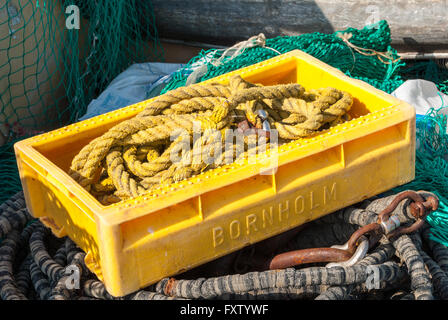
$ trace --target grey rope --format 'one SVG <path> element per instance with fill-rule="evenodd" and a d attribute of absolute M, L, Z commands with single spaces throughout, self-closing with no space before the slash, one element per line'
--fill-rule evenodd
<path fill-rule="evenodd" d="M 411 278 L 411 288 L 416 300 L 432 300 L 433 296 L 432 292 L 433 290 L 430 276 L 428 272 L 425 268 L 425 264 L 415 245 L 408 235 L 404 235 L 392 242 L 397 251 L 398 256 L 405 262 L 408 268 L 408 272 Z"/>
<path fill-rule="evenodd" d="M 422 237 L 424 237 L 424 233 L 423 231 L 418 234 L 411 235 L 411 239 L 415 244 L 420 255 L 421 255 L 430 275 L 434 288 L 434 289 L 441 298 L 442 299 L 448 299 L 448 275 L 443 270 L 423 249 L 423 242 Z"/>
<path fill-rule="evenodd" d="M 243 275 L 229 275 L 221 277 L 211 278 L 203 278 L 192 280 L 174 280 L 174 284 L 168 279 L 161 280 L 156 290 L 160 293 L 182 298 L 193 299 L 203 298 L 207 299 L 214 298 L 227 294 L 236 293 L 243 293 L 258 290 L 268 290 L 278 288 L 300 288 L 309 286 L 328 285 L 344 285 L 357 284 L 366 282 L 367 277 L 366 266 L 362 265 L 357 265 L 349 267 L 335 267 L 331 268 L 319 267 L 314 267 L 296 270 L 298 269 L 289 268 L 282 270 L 273 270 L 262 272 L 250 272 Z M 387 262 L 377 266 L 380 274 L 380 281 L 385 281 L 389 282 L 395 279 L 402 271 L 399 265 L 393 262 Z"/>
<path fill-rule="evenodd" d="M 318 265 L 302 268 L 290 268 L 282 270 L 255 271 L 251 263 L 247 265 L 249 272 L 242 274 L 226 273 L 201 267 L 205 276 L 200 278 L 166 278 L 153 285 L 124 297 L 117 298 L 110 295 L 103 284 L 87 268 L 84 262 L 85 253 L 68 238 L 62 241 L 55 238 L 47 228 L 30 216 L 26 209 L 23 194 L 18 193 L 0 206 L 0 299 L 105 300 L 157 300 L 180 299 L 313 299 L 321 300 L 358 299 L 374 296 L 390 299 L 448 299 L 448 248 L 430 239 L 430 231 L 427 224 L 419 233 L 401 236 L 390 241 L 384 238 L 365 258 L 353 266 L 328 268 Z M 378 213 L 390 203 L 394 196 L 382 198 L 374 198 L 338 211 L 308 224 L 287 243 L 276 249 L 276 253 L 305 248 L 322 247 L 345 243 L 357 228 L 376 221 Z M 407 210 L 407 200 L 403 200 L 394 212 L 403 224 L 410 223 L 412 218 Z M 70 279 L 69 266 L 79 269 L 80 288 L 69 289 L 67 283 Z M 375 267 L 379 276 L 379 288 L 368 288 L 366 284 L 370 267 Z M 234 255 L 234 260 L 230 255 L 222 259 L 230 264 L 244 258 L 244 254 L 257 254 L 258 247 L 254 247 Z M 258 255 L 267 259 L 273 256 L 272 252 Z M 232 269 L 216 263 L 214 265 L 227 271 Z M 207 278 L 207 272 L 215 276 Z"/>

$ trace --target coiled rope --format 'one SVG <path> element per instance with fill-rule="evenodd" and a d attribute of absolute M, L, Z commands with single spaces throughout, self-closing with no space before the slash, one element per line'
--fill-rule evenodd
<path fill-rule="evenodd" d="M 69 174 L 105 204 L 144 194 L 150 189 L 163 183 L 171 183 L 186 179 L 200 172 L 215 167 L 207 165 L 201 156 L 190 151 L 187 155 L 193 162 L 182 161 L 174 164 L 171 159 L 172 152 L 178 152 L 184 143 L 205 147 L 201 150 L 210 152 L 222 145 L 220 136 L 215 133 L 228 129 L 237 129 L 237 124 L 246 119 L 259 129 L 263 129 L 263 123 L 256 113 L 260 109 L 267 113 L 266 120 L 271 128 L 276 129 L 283 142 L 309 136 L 319 131 L 347 120 L 353 101 L 349 93 L 332 88 L 325 88 L 307 91 L 298 84 L 287 84 L 268 86 L 255 85 L 244 80 L 238 75 L 231 78 L 228 85 L 212 84 L 193 85 L 173 90 L 159 97 L 147 105 L 136 117 L 122 122 L 88 144 L 73 158 Z M 170 137 L 177 130 L 184 130 L 188 135 L 187 142 L 182 135 L 171 142 Z M 199 124 L 201 136 L 197 141 L 193 141 L 194 123 Z M 235 158 L 233 147 L 230 151 L 222 152 L 222 159 Z M 243 153 L 252 148 L 246 136 Z M 256 130 L 253 134 L 258 137 Z"/>
<path fill-rule="evenodd" d="M 109 294 L 102 283 L 87 268 L 84 262 L 85 254 L 68 237 L 61 239 L 55 238 L 47 228 L 27 213 L 22 193 L 18 193 L 0 207 L 0 228 L 3 240 L 0 244 L 0 298 L 6 300 L 44 299 L 65 300 L 71 299 L 90 300 L 109 300 L 114 299 L 129 300 L 198 299 L 311 299 L 324 300 L 347 299 L 448 299 L 448 248 L 430 239 L 429 224 L 411 235 L 402 235 L 389 241 L 384 237 L 361 262 L 349 267 L 323 267 L 318 265 L 304 268 L 290 268 L 282 270 L 252 271 L 257 268 L 253 263 L 257 255 L 265 260 L 279 252 L 344 243 L 358 227 L 376 221 L 378 213 L 390 204 L 395 195 L 383 198 L 374 198 L 338 211 L 308 224 L 284 245 L 273 252 L 266 252 L 266 244 L 255 245 L 198 268 L 199 278 L 192 277 L 195 269 L 177 277 L 164 279 L 153 285 L 124 297 L 116 298 Z M 408 200 L 403 200 L 393 212 L 404 224 L 413 222 L 407 210 Z M 377 288 L 368 288 L 369 267 L 376 267 L 379 283 Z M 69 288 L 67 284 L 73 268 L 79 271 L 80 280 L 79 288 Z M 243 257 L 249 267 L 247 273 L 235 274 L 237 259 Z"/>

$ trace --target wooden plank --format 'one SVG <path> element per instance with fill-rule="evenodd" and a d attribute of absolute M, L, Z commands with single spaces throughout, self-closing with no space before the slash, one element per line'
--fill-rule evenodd
<path fill-rule="evenodd" d="M 394 44 L 407 44 L 414 47 L 429 44 L 448 44 L 448 0 L 356 0 L 341 1 L 333 0 L 192 0 L 187 2 L 182 0 L 152 0 L 156 17 L 157 24 L 160 36 L 167 38 L 228 44 L 243 40 L 262 32 L 268 37 L 272 37 L 284 35 L 297 35 L 316 31 L 330 33 L 336 30 L 343 30 L 348 27 L 361 28 L 366 25 L 384 19 L 388 21 L 392 31 L 392 40 Z"/>

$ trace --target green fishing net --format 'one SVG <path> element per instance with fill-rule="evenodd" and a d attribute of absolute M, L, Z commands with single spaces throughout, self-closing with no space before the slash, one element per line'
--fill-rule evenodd
<path fill-rule="evenodd" d="M 397 52 L 390 45 L 390 30 L 386 21 L 381 21 L 376 24 L 368 26 L 360 30 L 349 28 L 341 33 L 351 33 L 350 43 L 362 48 L 389 53 L 390 59 L 382 61 L 375 56 L 366 56 L 352 49 L 338 36 L 341 32 L 330 34 L 314 33 L 297 36 L 278 37 L 266 40 L 265 47 L 251 47 L 244 50 L 241 54 L 234 58 L 224 58 L 222 64 L 216 66 L 209 63 L 210 59 L 219 59 L 225 50 L 211 50 L 203 51 L 183 68 L 175 73 L 172 79 L 161 93 L 185 85 L 187 79 L 197 65 L 207 64 L 207 72 L 198 81 L 203 81 L 228 72 L 260 62 L 278 55 L 273 49 L 283 53 L 296 49 L 300 49 L 340 70 L 350 77 L 362 80 L 386 92 L 391 93 L 408 79 L 425 79 L 434 82 L 442 93 L 448 94 L 448 70 L 441 68 L 432 61 L 419 62 L 408 65 L 402 61 L 395 61 L 398 57 Z M 427 115 L 419 118 L 416 125 L 418 145 L 416 156 L 416 178 L 412 182 L 394 189 L 390 192 L 397 192 L 408 189 L 432 191 L 440 197 L 440 208 L 426 219 L 432 225 L 432 238 L 448 246 L 448 146 L 447 117 L 438 111 L 448 107 L 448 101 L 441 100 L 440 106 L 432 106 Z"/>
<path fill-rule="evenodd" d="M 115 77 L 133 63 L 158 60 L 164 54 L 160 48 L 151 1 L 125 0 L 8 0 L 0 2 L 0 179 L 2 186 L 0 194 L 0 204 L 21 189 L 12 145 L 21 139 L 74 122 L 85 113 L 87 106 L 92 99 L 97 97 Z M 74 23 L 77 13 L 69 8 L 75 4 L 79 10 L 79 30 Z"/>
<path fill-rule="evenodd" d="M 425 190 L 433 192 L 438 196 L 440 201 L 438 210 L 430 214 L 427 218 L 432 227 L 432 233 L 430 237 L 435 240 L 448 246 L 448 134 L 447 127 L 448 119 L 447 115 L 440 112 L 448 107 L 448 101 L 443 101 L 442 96 L 440 107 L 433 107 L 429 109 L 426 115 L 417 119 L 416 126 L 416 137 L 417 141 L 416 154 L 416 162 L 415 173 L 416 177 L 412 182 L 394 189 L 393 191 L 402 191 L 407 189 L 418 190 Z M 439 89 L 446 88 L 446 82 L 440 84 Z"/>
<path fill-rule="evenodd" d="M 0 198 L 0 204 L 21 188 L 12 147 L 15 142 L 26 137 L 76 121 L 84 113 L 89 102 L 100 94 L 113 78 L 133 63 L 159 59 L 161 54 L 150 1 L 127 0 L 42 1 L 6 0 L 0 7 L 0 96 L 0 127 L 2 143 L 0 147 L 0 176 L 3 186 Z M 432 62 L 422 62 L 411 65 L 395 60 L 399 57 L 390 44 L 390 30 L 387 22 L 382 21 L 359 30 L 350 28 L 341 33 L 351 33 L 350 43 L 358 47 L 389 53 L 390 57 L 385 63 L 376 56 L 366 56 L 352 49 L 338 36 L 341 32 L 330 34 L 314 33 L 297 36 L 278 37 L 266 40 L 265 47 L 249 47 L 235 58 L 225 58 L 219 66 L 208 65 L 207 73 L 201 77 L 201 81 L 256 63 L 298 48 L 339 69 L 350 77 L 357 78 L 389 93 L 401 85 L 405 80 L 419 78 L 434 81 L 441 92 L 448 93 L 448 72 Z M 428 221 L 433 227 L 433 238 L 448 246 L 448 181 L 446 117 L 437 111 L 448 103 L 441 101 L 441 106 L 433 106 L 426 116 L 417 121 L 417 137 L 419 141 L 416 159 L 416 177 L 413 182 L 392 190 L 423 189 L 434 192 L 439 196 L 441 201 L 439 210 L 428 217 Z M 203 64 L 222 55 L 224 50 L 204 50 L 175 74 L 162 93 L 184 85 L 194 66 Z M 81 18 L 79 30 L 67 29 L 64 23 L 68 15 L 63 9 L 72 4 L 77 5 L 80 9 Z"/>
<path fill-rule="evenodd" d="M 299 49 L 342 71 L 351 77 L 363 80 L 376 87 L 390 93 L 404 82 L 399 69 L 406 64 L 400 61 L 393 62 L 398 58 L 397 52 L 391 46 L 390 30 L 387 22 L 382 21 L 377 24 L 366 27 L 360 30 L 350 28 L 344 31 L 331 34 L 314 33 L 297 36 L 285 36 L 267 39 L 264 47 L 259 46 L 248 48 L 234 59 L 226 58 L 222 64 L 218 66 L 208 65 L 208 71 L 200 80 L 206 80 L 214 77 L 279 55 L 273 49 L 281 53 L 285 53 L 295 49 Z M 191 60 L 186 67 L 175 73 L 171 81 L 162 92 L 163 93 L 184 85 L 194 66 L 202 61 L 220 57 L 224 50 L 213 50 L 202 51 L 202 52 Z M 375 56 L 365 56 L 355 51 L 345 44 L 341 38 L 336 35 L 340 33 L 351 33 L 350 42 L 358 47 L 375 50 L 381 52 L 389 52 L 392 59 L 385 64 Z"/>

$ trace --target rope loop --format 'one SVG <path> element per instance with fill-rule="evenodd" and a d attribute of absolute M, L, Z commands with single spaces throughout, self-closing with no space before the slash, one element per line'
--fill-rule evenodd
<path fill-rule="evenodd" d="M 193 85 L 176 89 L 160 96 L 151 102 L 135 117 L 119 123 L 101 136 L 93 140 L 80 151 L 73 159 L 70 170 L 70 175 L 105 205 L 125 199 L 141 195 L 158 186 L 165 185 L 188 178 L 201 172 L 215 167 L 232 157 L 234 149 L 228 150 L 222 140 L 212 132 L 221 132 L 225 134 L 225 130 L 239 130 L 241 121 L 248 121 L 256 130 L 244 131 L 243 146 L 237 148 L 246 157 L 261 151 L 260 146 L 254 145 L 252 138 L 264 137 L 266 150 L 269 149 L 272 130 L 278 130 L 278 137 L 287 141 L 307 137 L 349 119 L 348 112 L 352 106 L 353 100 L 350 94 L 333 88 L 322 88 L 308 92 L 299 84 L 281 84 L 265 86 L 251 83 L 236 75 L 229 79 L 228 84 L 215 84 Z M 249 39 L 251 43 L 262 44 L 264 36 Z M 207 155 L 218 156 L 214 163 L 206 163 Z M 186 150 L 180 162 L 175 159 L 182 150 Z M 202 154 L 194 156 L 193 151 L 197 153 L 198 147 Z M 196 133 L 203 136 L 197 141 Z M 238 50 L 248 44 L 239 45 Z M 179 133 L 179 137 L 175 138 L 174 133 Z M 193 163 L 185 160 L 192 159 Z"/>

